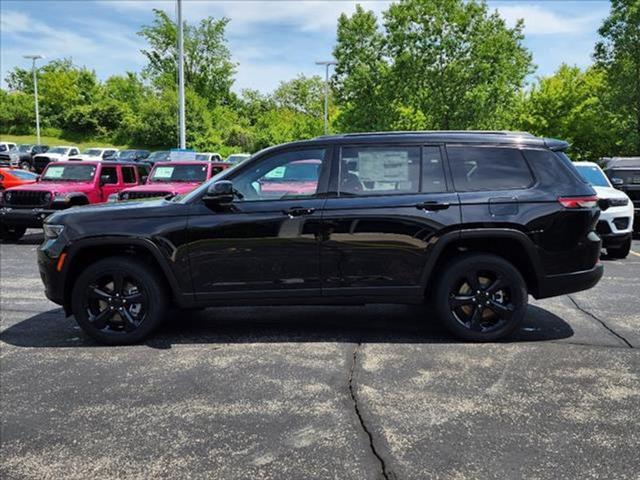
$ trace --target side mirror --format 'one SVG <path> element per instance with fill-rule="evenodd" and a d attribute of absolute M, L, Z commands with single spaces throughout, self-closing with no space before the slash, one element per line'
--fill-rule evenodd
<path fill-rule="evenodd" d="M 142 175 L 140 179 L 143 184 L 147 182 L 148 176 L 149 175 Z"/>
<path fill-rule="evenodd" d="M 105 184 L 109 183 L 110 179 L 110 176 L 108 175 L 101 175 L 100 178 L 100 186 L 104 186 Z"/>
<path fill-rule="evenodd" d="M 203 201 L 209 206 L 222 206 L 231 204 L 234 198 L 234 191 L 232 181 L 220 180 L 210 185 L 203 197 Z"/>

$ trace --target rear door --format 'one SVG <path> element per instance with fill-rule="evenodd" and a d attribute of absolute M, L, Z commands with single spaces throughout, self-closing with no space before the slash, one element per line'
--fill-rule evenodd
<path fill-rule="evenodd" d="M 443 161 L 442 147 L 438 145 L 394 144 L 383 146 L 342 146 L 337 153 L 332 171 L 337 171 L 332 186 L 333 196 L 327 199 L 323 214 L 321 264 L 323 295 L 351 296 L 356 295 L 415 295 L 421 293 L 421 278 L 433 246 L 440 235 L 460 223 L 460 209 L 457 195 L 448 189 L 449 181 Z"/>

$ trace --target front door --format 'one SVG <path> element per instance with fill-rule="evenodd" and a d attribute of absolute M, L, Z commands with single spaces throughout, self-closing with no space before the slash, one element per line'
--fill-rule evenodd
<path fill-rule="evenodd" d="M 103 166 L 100 173 L 100 178 L 102 202 L 107 202 L 110 195 L 119 191 L 122 187 L 122 182 L 119 177 L 118 168 L 114 166 Z"/>
<path fill-rule="evenodd" d="M 343 296 L 374 295 L 412 296 L 420 293 L 422 275 L 433 246 L 439 235 L 460 222 L 461 214 L 457 195 L 449 190 L 440 146 L 404 145 L 383 146 L 342 146 L 339 156 L 336 178 L 332 185 L 332 191 L 337 191 L 337 196 L 328 199 L 323 212 L 322 272 L 323 294 Z"/>
<path fill-rule="evenodd" d="M 193 205 L 189 221 L 189 252 L 194 290 L 197 300 L 208 300 L 241 298 L 245 296 L 271 298 L 287 296 L 320 296 L 319 259 L 319 234 L 322 208 L 326 200 L 322 196 L 326 186 L 331 148 L 310 148 L 281 150 L 267 155 L 248 164 L 226 179 L 232 181 L 237 194 L 236 199 L 230 206 L 213 210 L 202 202 Z"/>

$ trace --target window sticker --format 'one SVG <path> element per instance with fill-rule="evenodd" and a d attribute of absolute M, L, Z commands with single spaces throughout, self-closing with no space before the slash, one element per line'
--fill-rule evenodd
<path fill-rule="evenodd" d="M 47 169 L 46 176 L 47 178 L 52 179 L 50 178 L 57 179 L 62 178 L 64 171 L 65 166 L 52 166 Z"/>
<path fill-rule="evenodd" d="M 286 170 L 286 166 L 279 166 L 281 167 L 277 167 L 266 174 L 265 177 L 267 179 L 281 179 L 284 177 Z"/>
<path fill-rule="evenodd" d="M 154 178 L 170 179 L 172 176 L 174 169 L 174 167 L 159 167 L 155 169 Z"/>
<path fill-rule="evenodd" d="M 358 153 L 358 162 L 360 181 L 391 182 L 404 182 L 409 181 L 409 160 L 407 151 L 362 151 Z"/>

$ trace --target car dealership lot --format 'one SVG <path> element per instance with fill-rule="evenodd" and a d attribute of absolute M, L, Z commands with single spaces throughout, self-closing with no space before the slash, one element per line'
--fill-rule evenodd
<path fill-rule="evenodd" d="M 101 347 L 86 338 L 71 319 L 64 318 L 59 307 L 45 299 L 35 263 L 35 251 L 42 236 L 31 230 L 18 245 L 1 245 L 0 403 L 2 419 L 2 478 L 322 478 L 636 478 L 640 456 L 640 298 L 637 293 L 640 270 L 640 253 L 624 260 L 605 260 L 605 276 L 596 289 L 531 304 L 525 325 L 510 341 L 487 344 L 458 342 L 430 321 L 430 312 L 411 306 L 232 308 L 216 308 L 198 313 L 174 313 L 160 332 L 143 345 L 128 347 Z M 634 241 L 633 251 L 640 252 L 640 242 Z"/>

